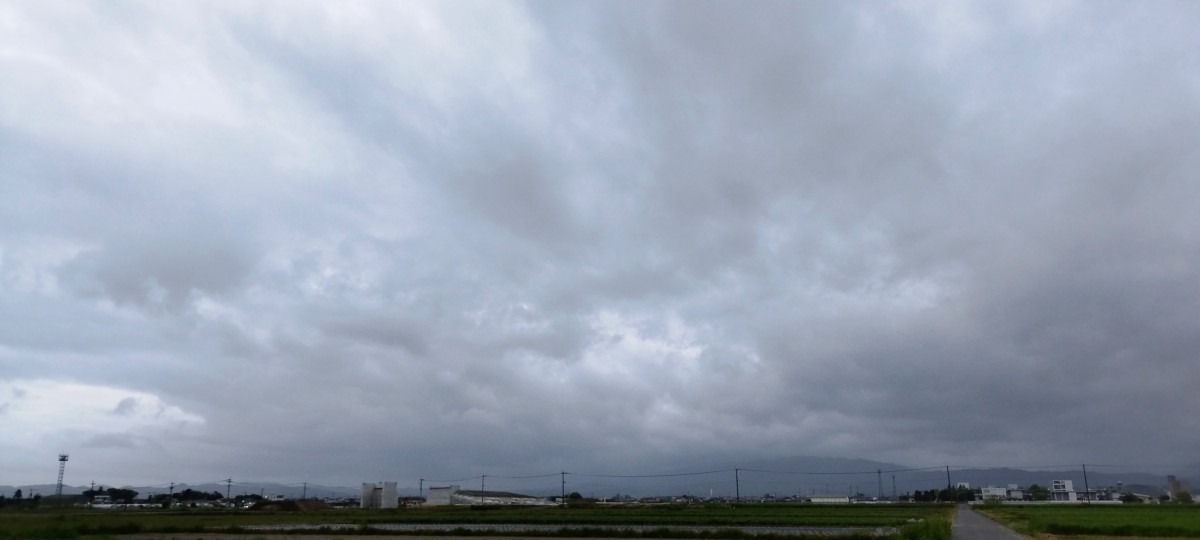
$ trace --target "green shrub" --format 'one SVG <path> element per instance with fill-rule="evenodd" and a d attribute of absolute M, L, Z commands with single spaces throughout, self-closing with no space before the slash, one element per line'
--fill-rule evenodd
<path fill-rule="evenodd" d="M 951 523 L 948 519 L 933 518 L 904 525 L 899 528 L 898 534 L 901 540 L 951 540 L 952 532 Z"/>

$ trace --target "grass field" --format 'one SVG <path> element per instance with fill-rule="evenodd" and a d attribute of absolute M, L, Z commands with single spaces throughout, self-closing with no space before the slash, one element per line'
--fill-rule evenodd
<path fill-rule="evenodd" d="M 582 530 L 597 526 L 645 526 L 664 527 L 705 526 L 842 527 L 859 528 L 898 527 L 903 540 L 949 540 L 950 506 L 914 505 L 849 505 L 845 506 L 779 505 L 693 506 L 650 506 L 566 508 L 554 507 L 527 508 L 509 507 L 445 507 L 386 510 L 332 510 L 307 512 L 203 511 L 177 511 L 143 510 L 119 511 L 82 510 L 7 511 L 0 513 L 0 538 L 80 538 L 142 533 L 176 534 L 210 532 L 245 532 L 247 527 L 267 525 L 314 525 L 347 524 L 359 526 L 360 531 L 338 532 L 339 536 L 372 533 L 371 525 L 391 523 L 466 524 L 542 524 Z M 665 536 L 662 531 L 646 534 L 617 533 L 610 532 L 603 536 Z M 752 537 L 735 531 L 725 531 L 724 538 Z"/>
<path fill-rule="evenodd" d="M 1021 533 L 1032 536 L 1043 534 L 1071 536 L 1171 537 L 1200 537 L 1200 505 L 1046 505 L 1042 506 L 1015 506 L 977 507 L 979 511 Z"/>

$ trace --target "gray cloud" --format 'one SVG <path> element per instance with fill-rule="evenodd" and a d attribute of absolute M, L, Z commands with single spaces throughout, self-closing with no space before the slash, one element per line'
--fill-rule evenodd
<path fill-rule="evenodd" d="M 127 433 L 109 433 L 94 436 L 81 444 L 85 447 L 98 448 L 134 449 L 140 446 L 136 438 Z"/>
<path fill-rule="evenodd" d="M 126 397 L 119 402 L 112 412 L 113 414 L 127 416 L 133 413 L 139 407 L 139 400 L 134 397 Z"/>
<path fill-rule="evenodd" d="M 564 470 L 628 471 L 805 454 L 871 458 L 911 464 L 980 463 L 1095 461 L 1150 467 L 1187 463 L 1195 438 L 1197 319 L 1195 185 L 1200 114 L 1190 43 L 1197 9 L 1183 4 L 966 4 L 921 6 L 796 3 L 556 3 L 283 5 L 228 3 L 207 9 L 151 5 L 8 8 L 0 107 L 0 383 L 54 390 L 51 380 L 126 396 L 103 429 L 38 427 L 20 399 L 4 404 L 2 428 L 34 434 L 9 450 L 49 456 L 74 443 L 97 451 L 71 464 L 112 484 L 171 480 L 172 463 L 192 462 L 195 475 L 351 484 L 369 478 L 413 479 Z M 117 451 L 147 453 L 136 470 Z"/>

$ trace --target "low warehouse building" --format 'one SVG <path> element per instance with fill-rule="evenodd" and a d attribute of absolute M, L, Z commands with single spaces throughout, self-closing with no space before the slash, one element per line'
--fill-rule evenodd
<path fill-rule="evenodd" d="M 360 508 L 398 508 L 398 497 L 396 488 L 397 482 L 383 482 L 379 484 L 371 483 L 363 483 L 360 504 Z"/>
<path fill-rule="evenodd" d="M 546 498 L 500 491 L 461 490 L 459 485 L 441 486 L 442 487 L 433 486 L 429 488 L 425 504 L 430 506 L 451 505 L 553 505 L 554 503 Z"/>

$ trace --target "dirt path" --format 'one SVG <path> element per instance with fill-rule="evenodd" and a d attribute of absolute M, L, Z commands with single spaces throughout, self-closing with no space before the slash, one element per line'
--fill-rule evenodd
<path fill-rule="evenodd" d="M 1024 537 L 976 512 L 969 505 L 960 505 L 958 507 L 952 530 L 952 540 L 1026 540 Z"/>

